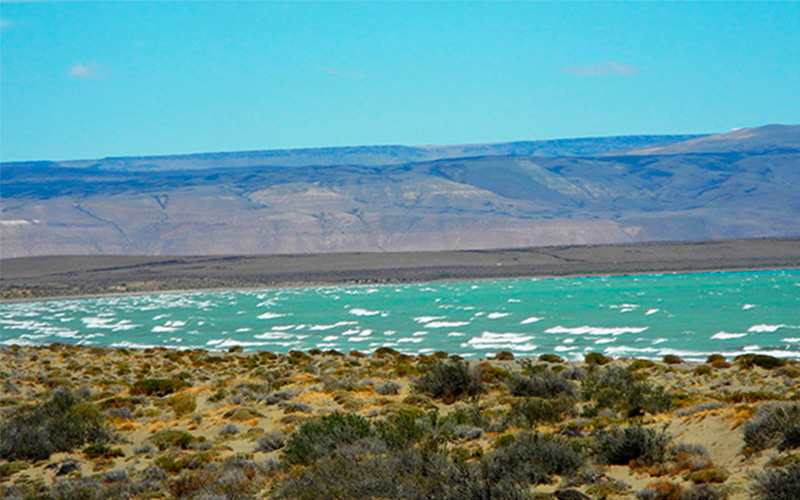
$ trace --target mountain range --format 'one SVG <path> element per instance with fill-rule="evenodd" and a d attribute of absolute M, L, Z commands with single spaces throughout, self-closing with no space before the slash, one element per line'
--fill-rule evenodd
<path fill-rule="evenodd" d="M 56 162 L 11 162 L 0 165 L 2 200 L 2 258 L 45 255 L 207 255 L 444 250 L 506 248 L 554 245 L 787 236 L 800 235 L 800 125 L 771 125 L 715 135 L 635 136 L 452 146 L 373 146 L 125 158 Z"/>

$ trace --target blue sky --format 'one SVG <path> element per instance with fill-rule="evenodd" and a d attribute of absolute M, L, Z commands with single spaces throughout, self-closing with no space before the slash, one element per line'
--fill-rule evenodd
<path fill-rule="evenodd" d="M 447 144 L 635 134 L 718 132 L 770 123 L 800 123 L 800 2 L 379 2 L 375 3 L 293 2 L 106 2 L 2 3 L 2 65 L 0 149 L 3 161 L 58 159 L 368 144 Z"/>

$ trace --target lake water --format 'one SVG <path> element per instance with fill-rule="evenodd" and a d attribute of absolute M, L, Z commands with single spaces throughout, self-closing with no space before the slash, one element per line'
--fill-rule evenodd
<path fill-rule="evenodd" d="M 751 272 L 678 274 L 643 276 L 505 280 L 374 286 L 357 286 L 162 294 L 6 304 L 0 305 L 0 344 L 44 344 L 56 342 L 86 345 L 139 348 L 159 346 L 182 349 L 197 348 L 219 350 L 241 345 L 246 351 L 263 350 L 283 352 L 316 348 L 369 352 L 384 345 L 412 354 L 442 350 L 468 357 L 483 357 L 505 350 L 528 357 L 553 352 L 569 359 L 581 359 L 586 352 L 597 351 L 616 357 L 658 358 L 671 353 L 689 360 L 703 360 L 710 354 L 766 353 L 778 357 L 800 359 L 800 270 Z"/>

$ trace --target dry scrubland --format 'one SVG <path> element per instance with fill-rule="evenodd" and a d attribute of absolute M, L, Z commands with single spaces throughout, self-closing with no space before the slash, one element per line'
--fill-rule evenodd
<path fill-rule="evenodd" d="M 442 353 L 411 358 L 385 348 L 369 356 L 354 352 L 264 353 L 108 349 L 55 345 L 44 347 L 1 347 L 0 497 L 97 500 L 104 498 L 293 498 L 519 499 L 525 498 L 682 500 L 759 498 L 773 500 L 800 498 L 800 369 L 796 363 L 752 355 L 734 361 L 712 356 L 705 364 L 688 364 L 670 356 L 659 362 L 608 359 L 590 354 L 584 363 L 568 363 L 554 356 L 515 360 L 508 352 L 486 361 L 463 361 Z"/>

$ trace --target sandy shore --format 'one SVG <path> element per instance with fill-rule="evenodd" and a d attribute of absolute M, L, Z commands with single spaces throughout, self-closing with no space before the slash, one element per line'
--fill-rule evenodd
<path fill-rule="evenodd" d="M 118 456 L 90 457 L 82 448 L 56 453 L 44 460 L 0 460 L 0 489 L 50 487 L 58 480 L 86 481 L 93 478 L 110 489 L 116 479 L 137 485 L 154 474 L 151 467 L 156 464 L 168 474 L 157 483 L 166 493 L 182 486 L 199 488 L 218 475 L 203 476 L 242 460 L 271 467 L 285 458 L 279 446 L 307 421 L 335 412 L 354 413 L 376 423 L 399 411 L 435 411 L 443 423 L 463 412 L 479 410 L 485 417 L 483 428 L 452 427 L 442 446 L 474 458 L 493 451 L 502 440 L 531 428 L 511 419 L 516 404 L 526 399 L 509 392 L 508 375 L 568 371 L 577 391 L 573 408 L 557 420 L 535 423 L 532 430 L 546 434 L 570 436 L 576 446 L 588 447 L 594 432 L 631 423 L 622 410 L 608 408 L 593 416 L 585 409 L 595 403 L 582 396 L 593 373 L 617 366 L 655 388 L 662 388 L 671 400 L 670 406 L 635 418 L 646 427 L 669 433 L 672 447 L 679 442 L 700 445 L 709 455 L 686 466 L 680 453 L 659 463 L 614 465 L 594 463 L 590 479 L 556 478 L 551 483 L 534 486 L 531 491 L 544 494 L 569 485 L 599 499 L 604 491 L 613 493 L 609 498 L 634 498 L 635 493 L 661 480 L 689 489 L 705 476 L 713 477 L 713 487 L 725 489 L 731 500 L 751 499 L 752 474 L 794 458 L 792 450 L 746 450 L 742 424 L 753 417 L 759 404 L 773 400 L 797 400 L 800 369 L 791 361 L 778 369 L 722 362 L 692 365 L 678 360 L 656 363 L 621 359 L 602 367 L 558 360 L 499 359 L 471 362 L 481 372 L 484 390 L 477 398 L 459 398 L 452 402 L 419 393 L 413 382 L 428 371 L 437 357 L 410 357 L 391 352 L 369 356 L 352 353 L 348 355 L 317 352 L 288 354 L 190 351 L 105 349 L 62 345 L 44 347 L 1 347 L 3 423 L 19 406 L 43 401 L 55 388 L 82 389 L 89 403 L 102 411 L 104 422 L 118 434 L 111 447 L 119 450 Z M 300 465 L 250 477 L 259 498 L 271 498 L 271 492 L 306 469 Z M 137 392 L 137 383 L 154 377 L 181 382 L 170 395 Z M 165 430 L 188 432 L 196 445 L 155 447 Z M 58 474 L 67 463 L 72 472 Z M 185 477 L 196 478 L 187 484 Z"/>
<path fill-rule="evenodd" d="M 65 297 L 105 294 L 210 289 L 254 288 L 368 283 L 373 284 L 432 281 L 560 276 L 616 275 L 680 272 L 800 268 L 800 238 L 750 239 L 577 246 L 543 247 L 505 250 L 397 253 L 348 253 L 301 255 L 215 256 L 76 256 L 0 259 L 0 297 L 4 300 Z"/>

